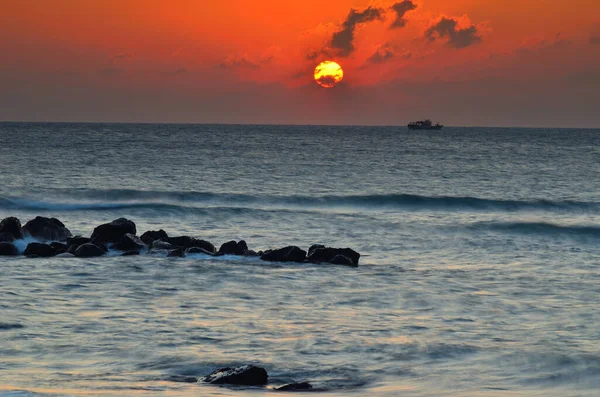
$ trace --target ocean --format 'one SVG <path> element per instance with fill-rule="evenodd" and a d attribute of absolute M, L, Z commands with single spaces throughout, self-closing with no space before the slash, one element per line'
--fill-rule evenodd
<path fill-rule="evenodd" d="M 492 128 L 446 128 L 441 131 L 409 131 L 405 127 L 0 123 L 0 219 L 14 215 L 24 223 L 38 215 L 58 218 L 75 234 L 89 236 L 95 227 L 123 216 L 135 222 L 139 233 L 162 228 L 170 235 L 190 235 L 219 244 L 243 238 L 254 251 L 297 245 L 305 250 L 312 244 L 351 248 L 361 253 L 359 267 L 268 262 L 252 257 L 191 255 L 183 258 L 149 255 L 123 257 L 114 252 L 96 259 L 0 257 L 0 396 L 279 396 L 273 388 L 293 381 L 309 381 L 315 391 L 309 395 L 348 396 L 598 396 L 600 388 L 600 214 L 600 130 Z M 269 386 L 231 388 L 177 380 L 199 378 L 222 366 L 258 364 L 269 372 Z M 21 251 L 30 240 L 16 242 Z"/>

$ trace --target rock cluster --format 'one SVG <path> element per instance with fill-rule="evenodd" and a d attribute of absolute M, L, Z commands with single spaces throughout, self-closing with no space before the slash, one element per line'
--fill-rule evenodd
<path fill-rule="evenodd" d="M 277 249 L 256 252 L 248 249 L 246 241 L 229 241 L 221 245 L 218 250 L 211 242 L 188 236 L 171 237 L 163 230 L 147 231 L 138 237 L 135 222 L 124 218 L 120 218 L 96 227 L 90 237 L 74 236 L 64 224 L 57 219 L 38 216 L 21 227 L 21 221 L 13 216 L 0 221 L 0 256 L 18 256 L 20 253 L 13 241 L 29 237 L 38 240 L 27 245 L 23 253 L 26 257 L 52 257 L 57 256 L 86 258 L 104 256 L 110 249 L 124 252 L 123 256 L 138 255 L 143 252 L 150 254 L 165 254 L 169 257 L 184 257 L 190 254 L 200 254 L 212 256 L 234 255 L 241 256 L 256 256 L 265 261 L 273 262 L 322 263 L 350 266 L 358 266 L 360 254 L 349 248 L 333 248 L 322 245 L 312 245 L 307 252 L 296 246 L 289 246 Z"/>

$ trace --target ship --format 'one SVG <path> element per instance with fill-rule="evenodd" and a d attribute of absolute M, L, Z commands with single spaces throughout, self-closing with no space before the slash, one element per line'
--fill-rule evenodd
<path fill-rule="evenodd" d="M 423 120 L 409 123 L 408 128 L 412 130 L 439 130 L 443 128 L 443 125 L 442 125 L 438 123 L 434 125 L 431 120 L 427 119 Z"/>

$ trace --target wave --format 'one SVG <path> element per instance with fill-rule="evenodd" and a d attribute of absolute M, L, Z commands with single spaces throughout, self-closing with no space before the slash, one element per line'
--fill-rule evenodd
<path fill-rule="evenodd" d="M 134 208 L 161 209 L 191 209 L 209 205 L 234 208 L 238 207 L 261 208 L 271 207 L 288 208 L 308 208 L 313 209 L 326 208 L 353 208 L 371 210 L 401 209 L 416 210 L 467 211 L 492 211 L 509 212 L 532 211 L 571 212 L 600 212 L 600 202 L 534 200 L 500 200 L 471 197 L 429 196 L 406 194 L 362 195 L 334 195 L 314 196 L 292 195 L 288 196 L 201 192 L 170 192 L 127 190 L 106 190 L 70 189 L 59 192 L 60 197 L 68 202 L 40 201 L 26 198 L 0 197 L 0 209 L 47 210 L 51 211 L 114 210 Z"/>
<path fill-rule="evenodd" d="M 501 223 L 493 222 L 480 222 L 471 226 L 476 229 L 484 229 L 501 232 L 525 234 L 550 235 L 564 235 L 584 237 L 600 238 L 600 226 L 592 225 L 561 225 L 543 222 L 505 222 Z"/>

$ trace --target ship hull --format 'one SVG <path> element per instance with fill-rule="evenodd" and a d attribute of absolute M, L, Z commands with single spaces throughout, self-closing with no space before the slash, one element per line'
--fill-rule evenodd
<path fill-rule="evenodd" d="M 409 125 L 408 128 L 412 130 L 440 130 L 444 127 L 442 126 L 423 126 Z"/>

